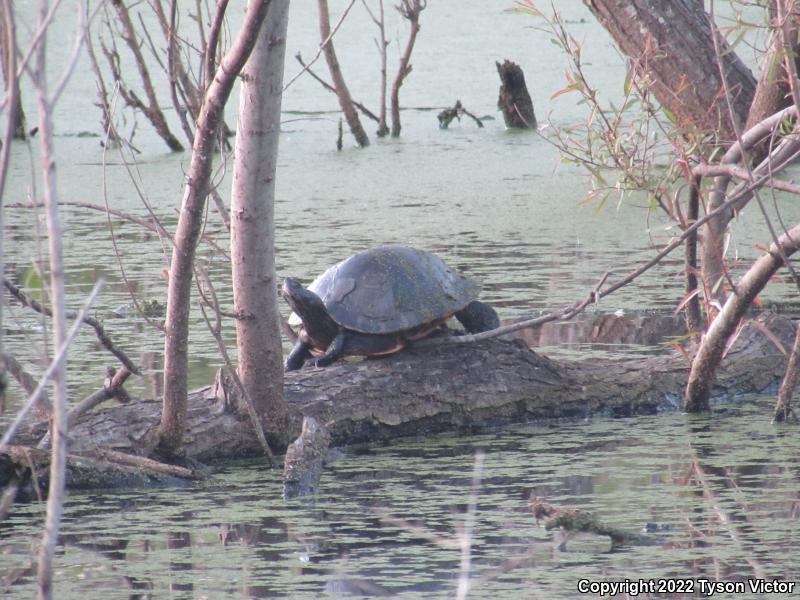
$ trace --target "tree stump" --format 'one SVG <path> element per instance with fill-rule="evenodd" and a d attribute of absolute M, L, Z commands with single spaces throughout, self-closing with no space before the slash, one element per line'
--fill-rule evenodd
<path fill-rule="evenodd" d="M 518 65 L 506 59 L 502 64 L 497 61 L 496 65 L 501 81 L 498 102 L 498 108 L 502 111 L 506 126 L 510 128 L 535 129 L 537 125 L 533 104 L 525 83 L 524 73 Z"/>

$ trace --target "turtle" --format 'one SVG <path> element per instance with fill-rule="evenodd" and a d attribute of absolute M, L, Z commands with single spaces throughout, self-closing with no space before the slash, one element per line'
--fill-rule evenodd
<path fill-rule="evenodd" d="M 470 334 L 495 329 L 501 323 L 493 307 L 476 300 L 479 290 L 477 283 L 450 267 L 436 255 L 416 248 L 400 245 L 383 245 L 357 253 L 331 267 L 318 277 L 306 288 L 295 278 L 285 278 L 281 293 L 293 311 L 289 319 L 290 327 L 301 327 L 297 341 L 286 361 L 286 370 L 297 370 L 314 355 L 319 356 L 315 361 L 316 367 L 326 367 L 341 357 L 350 355 L 379 356 L 398 352 L 410 342 L 424 337 L 436 330 L 453 314 Z"/>

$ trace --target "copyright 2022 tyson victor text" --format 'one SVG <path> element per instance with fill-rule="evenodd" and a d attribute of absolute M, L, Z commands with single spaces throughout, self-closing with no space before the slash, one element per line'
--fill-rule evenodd
<path fill-rule="evenodd" d="M 696 594 L 710 598 L 716 594 L 794 594 L 797 582 L 780 580 L 756 579 L 750 579 L 739 581 L 721 581 L 706 579 L 674 578 L 659 578 L 657 579 L 629 579 L 614 581 L 595 581 L 587 579 L 578 580 L 577 588 L 578 592 L 589 595 L 612 597 L 623 594 L 633 597 L 643 594 Z"/>

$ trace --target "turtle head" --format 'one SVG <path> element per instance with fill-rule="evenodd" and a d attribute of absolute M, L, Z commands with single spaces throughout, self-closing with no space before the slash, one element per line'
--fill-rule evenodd
<path fill-rule="evenodd" d="M 338 332 L 339 327 L 329 314 L 324 302 L 317 294 L 306 288 L 295 278 L 285 278 L 282 288 L 282 295 L 292 309 L 302 320 L 305 331 L 312 341 L 315 347 L 324 350 L 331 342 Z"/>
<path fill-rule="evenodd" d="M 321 311 L 327 312 L 323 302 L 319 296 L 304 287 L 297 279 L 291 278 L 285 278 L 282 287 L 282 295 L 294 312 L 296 312 L 305 322 L 305 315 Z"/>

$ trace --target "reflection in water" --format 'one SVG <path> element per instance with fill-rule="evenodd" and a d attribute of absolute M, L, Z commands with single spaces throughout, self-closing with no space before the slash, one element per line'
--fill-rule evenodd
<path fill-rule="evenodd" d="M 406 593 L 410 597 L 453 598 L 460 561 L 459 550 L 436 541 L 453 540 L 466 509 L 474 451 L 487 452 L 472 545 L 472 574 L 475 597 L 577 597 L 577 580 L 700 576 L 739 579 L 759 574 L 798 580 L 798 437 L 769 425 L 757 407 L 744 406 L 701 418 L 675 414 L 649 418 L 514 427 L 478 436 L 421 438 L 368 449 L 351 448 L 323 474 L 322 490 L 315 502 L 283 501 L 279 474 L 253 463 L 234 465 L 197 488 L 70 496 L 57 561 L 59 599 L 316 597 L 329 595 Z M 483 284 L 482 295 L 507 321 L 570 305 L 593 289 L 604 271 L 620 277 L 674 234 L 657 216 L 629 205 L 597 211 L 580 203 L 587 188 L 582 172 L 563 164 L 540 134 L 505 132 L 501 121 L 488 121 L 484 130 L 456 126 L 443 133 L 431 111 L 405 110 L 403 139 L 378 141 L 367 150 L 334 151 L 336 118 L 293 120 L 282 132 L 277 181 L 276 224 L 278 274 L 308 281 L 339 260 L 379 243 L 402 243 L 433 251 Z M 563 59 L 548 40 L 531 32 L 530 23 L 490 2 L 462 2 L 457 6 L 431 2 L 416 51 L 414 75 L 403 89 L 406 106 L 444 105 L 460 94 L 478 114 L 494 112 L 497 95 L 495 56 L 515 56 L 536 79 L 541 102 L 563 87 Z M 126 384 L 133 396 L 159 397 L 162 337 L 132 309 L 129 288 L 143 301 L 164 301 L 170 245 L 136 226 L 114 220 L 114 231 L 129 284 L 123 284 L 104 214 L 71 208 L 64 210 L 69 305 L 78 306 L 99 275 L 109 282 L 94 311 L 117 343 L 145 366 L 146 376 Z M 635 353 L 650 350 L 681 329 L 680 320 L 617 319 L 616 311 L 671 310 L 682 295 L 681 260 L 675 256 L 597 306 L 597 314 L 519 334 L 531 345 L 572 350 L 589 359 L 610 346 Z M 146 217 L 122 163 L 104 155 L 95 139 L 63 135 L 55 139 L 63 198 L 101 204 Z M 636 531 L 649 526 L 660 545 L 607 552 L 608 544 L 554 537 L 536 524 L 526 505 L 533 495 L 553 504 L 587 510 L 612 525 Z M 0 529 L 0 588 L 8 598 L 31 598 L 36 588 L 31 564 L 41 529 L 42 504 L 19 505 Z M 137 137 L 142 188 L 167 229 L 174 230 L 187 155 L 164 154 L 160 142 L 143 133 Z M 41 229 L 38 211 L 6 208 L 4 220 L 6 275 L 39 298 Z M 625 66 L 581 1 L 558 3 L 587 45 L 591 75 L 606 99 L 622 93 Z M 33 372 L 44 362 L 46 322 L 16 306 L 4 306 L 5 347 Z M 371 25 L 363 12 L 364 23 L 345 23 L 337 49 L 360 96 L 376 88 Z M 110 358 L 96 347 L 92 332 L 81 332 L 73 346 L 69 377 L 70 399 L 78 400 L 99 387 Z M 73 86 L 57 107 L 56 122 L 76 131 L 98 128 L 91 69 L 77 66 Z M 232 306 L 225 231 L 211 213 L 197 256 L 206 261 L 224 310 Z M 221 358 L 194 304 L 189 373 L 193 387 L 212 381 Z M 293 2 L 288 46 L 311 55 L 319 44 L 312 2 Z M 5 205 L 28 200 L 32 171 L 26 146 L 14 144 Z M 285 110 L 315 111 L 335 106 L 335 99 L 303 77 L 284 95 Z M 743 264 L 765 236 L 746 210 L 735 222 L 733 244 Z M 550 100 L 554 120 L 564 124 L 584 118 L 583 109 L 566 95 Z M 54 19 L 53 46 L 73 38 L 70 19 Z M 226 321 L 225 341 L 234 355 L 233 323 Z M 778 297 L 796 294 L 789 286 L 769 288 Z M 784 219 L 796 218 L 800 204 L 786 206 Z M 480 36 L 465 33 L 477 21 L 483 24 Z M 22 395 L 11 387 L 10 410 Z M 230 168 L 219 189 L 230 190 Z M 362 36 L 364 45 L 344 43 Z"/>
<path fill-rule="evenodd" d="M 662 314 L 623 313 L 621 314 L 583 314 L 568 322 L 552 322 L 535 329 L 527 329 L 516 332 L 512 336 L 522 339 L 532 348 L 549 347 L 550 353 L 566 350 L 576 350 L 613 351 L 615 356 L 619 357 L 626 352 L 649 353 L 662 353 L 674 340 L 686 335 L 686 327 L 682 315 Z"/>
<path fill-rule="evenodd" d="M 750 398 L 702 417 L 674 413 L 651 417 L 516 426 L 471 437 L 440 436 L 396 441 L 381 448 L 347 448 L 324 473 L 317 499 L 282 501 L 279 472 L 252 461 L 228 466 L 209 482 L 191 489 L 134 491 L 120 495 L 71 496 L 66 512 L 58 581 L 62 598 L 164 597 L 315 598 L 321 595 L 393 595 L 453 598 L 461 554 L 455 542 L 468 504 L 474 453 L 479 449 L 486 453 L 472 542 L 471 578 L 475 597 L 512 598 L 528 592 L 541 597 L 579 598 L 575 585 L 580 578 L 608 580 L 679 577 L 737 580 L 759 577 L 797 580 L 800 574 L 796 559 L 800 475 L 795 467 L 800 441 L 767 423 L 771 398 Z M 614 549 L 606 538 L 546 532 L 534 519 L 527 504 L 535 496 L 553 505 L 587 511 L 608 525 L 635 533 L 646 532 L 653 544 Z M 34 592 L 34 575 L 23 573 L 32 556 L 28 536 L 38 534 L 38 505 L 20 505 L 3 528 L 4 574 L 23 569 L 6 597 L 27 599 Z"/>

